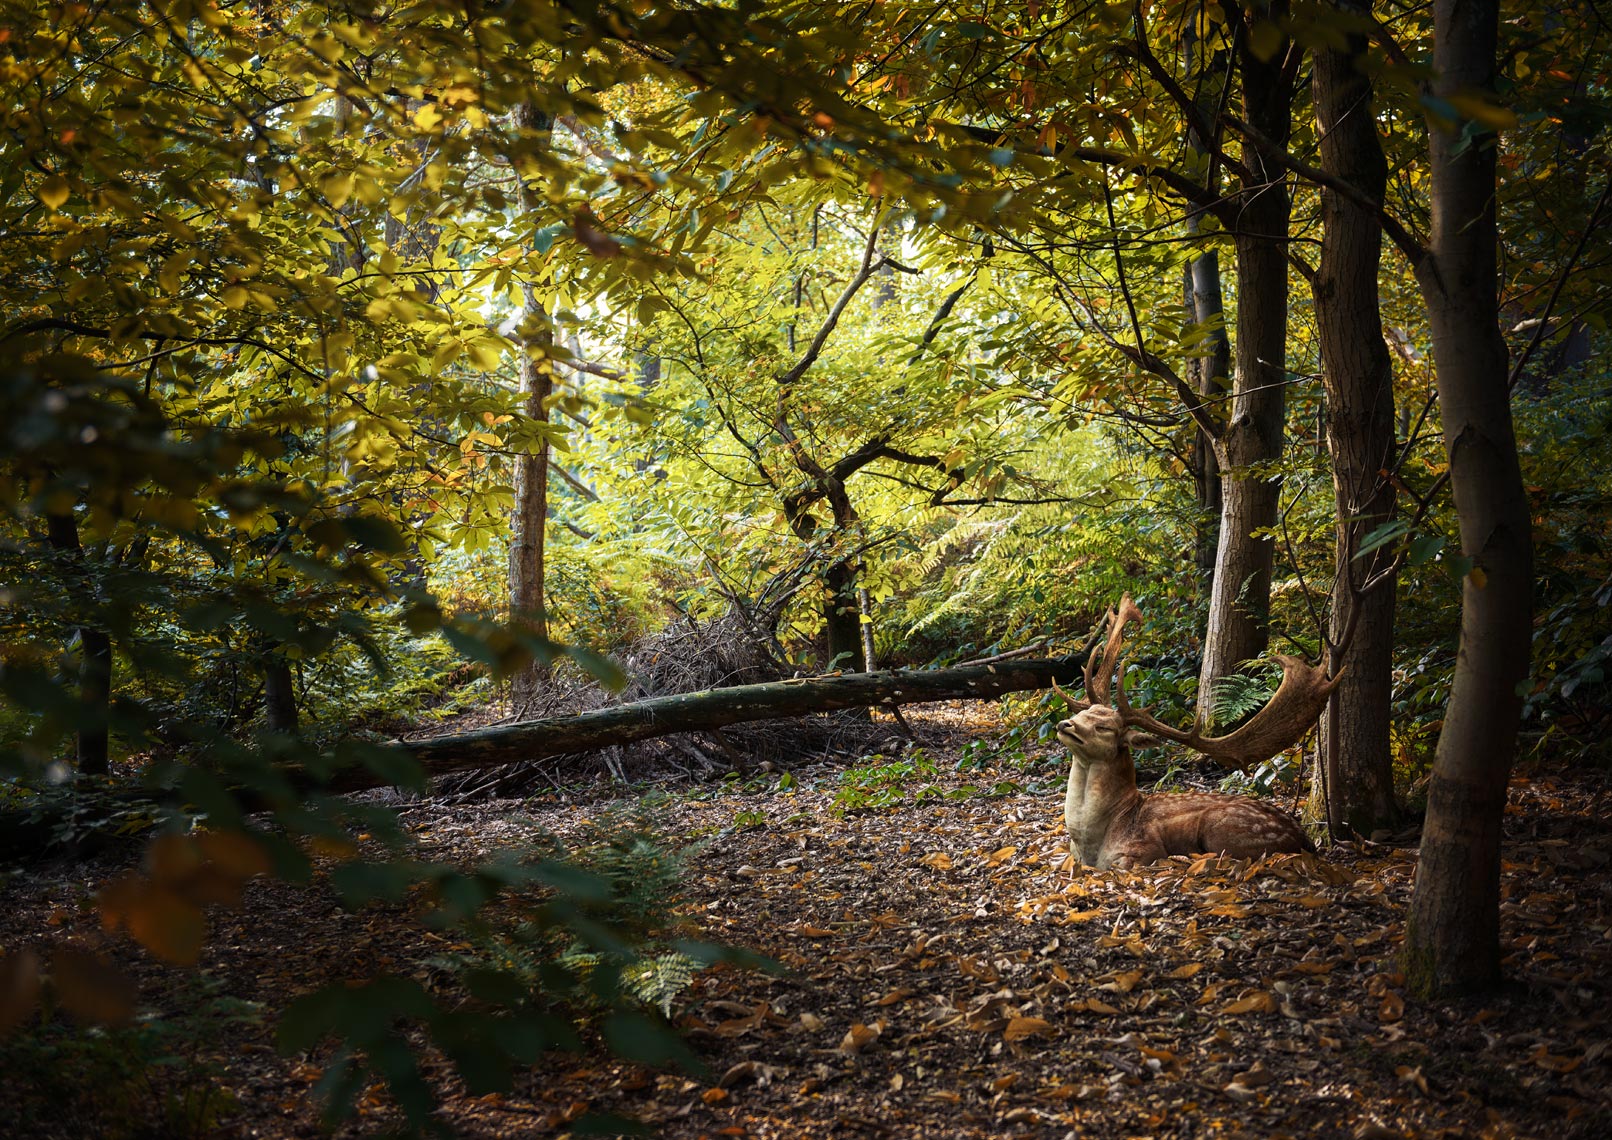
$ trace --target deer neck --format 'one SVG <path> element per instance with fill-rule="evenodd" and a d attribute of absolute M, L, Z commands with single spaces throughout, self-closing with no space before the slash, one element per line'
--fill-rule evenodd
<path fill-rule="evenodd" d="M 1076 854 L 1086 866 L 1096 866 L 1104 842 L 1115 823 L 1136 810 L 1142 799 L 1136 785 L 1135 768 L 1128 748 L 1122 748 L 1116 756 L 1094 762 L 1078 755 L 1073 758 L 1066 792 L 1065 821 Z"/>

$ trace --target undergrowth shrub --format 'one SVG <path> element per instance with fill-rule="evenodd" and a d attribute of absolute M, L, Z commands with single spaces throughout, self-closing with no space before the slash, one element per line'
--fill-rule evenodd
<path fill-rule="evenodd" d="M 256 1026 L 264 1019 L 261 1005 L 226 996 L 216 981 L 200 976 L 180 1004 L 181 1012 L 169 1015 L 146 1014 L 128 1026 L 84 1029 L 56 1017 L 0 1039 L 0 1104 L 5 1105 L 5 1135 L 50 1138 L 98 1137 L 107 1140 L 196 1140 L 215 1135 L 240 1106 L 234 1092 L 222 1082 L 223 1068 L 216 1058 L 225 1033 L 240 1025 Z"/>
<path fill-rule="evenodd" d="M 673 1005 L 705 963 L 679 948 L 689 930 L 678 910 L 685 867 L 683 857 L 644 816 L 625 816 L 606 820 L 578 846 L 566 850 L 552 844 L 549 854 L 563 858 L 578 878 L 591 877 L 595 889 L 577 897 L 569 922 L 557 926 L 540 907 L 509 922 L 483 925 L 467 932 L 471 951 L 438 959 L 433 963 L 464 979 L 490 969 L 527 986 L 533 994 L 556 991 L 562 1005 L 583 996 L 587 1006 L 621 997 L 670 1015 Z"/>
<path fill-rule="evenodd" d="M 745 966 L 770 965 L 753 955 L 696 941 L 678 910 L 682 865 L 677 853 L 641 815 L 607 819 L 569 848 L 551 840 L 536 843 L 526 855 L 483 867 L 472 880 L 447 876 L 435 921 L 454 928 L 466 949 L 430 960 L 440 972 L 432 983 L 396 976 L 373 979 L 361 987 L 336 984 L 304 996 L 288 1007 L 279 1027 L 280 1048 L 288 1054 L 308 1050 L 329 1036 L 340 1043 L 317 1090 L 331 1126 L 346 1118 L 357 1095 L 374 1080 L 383 1079 L 416 1132 L 430 1125 L 438 1094 L 417 1063 L 406 1029 L 417 1026 L 448 1057 L 471 1095 L 509 1091 L 520 1072 L 551 1052 L 579 1052 L 599 1046 L 619 1059 L 698 1072 L 703 1068 L 665 1018 L 700 970 L 719 961 Z M 602 1117 L 573 1121 L 573 1127 L 618 1131 L 631 1123 Z"/>

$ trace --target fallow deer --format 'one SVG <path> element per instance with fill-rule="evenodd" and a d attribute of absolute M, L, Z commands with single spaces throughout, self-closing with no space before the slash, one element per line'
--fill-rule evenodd
<path fill-rule="evenodd" d="M 1065 820 L 1074 854 L 1083 864 L 1098 869 L 1136 867 L 1173 854 L 1220 853 L 1240 857 L 1316 850 L 1295 819 L 1274 805 L 1236 795 L 1207 793 L 1142 794 L 1137 787 L 1131 749 L 1175 741 L 1243 771 L 1295 743 L 1318 717 L 1338 679 L 1296 657 L 1277 655 L 1285 674 L 1276 694 L 1253 719 L 1225 736 L 1207 738 L 1196 724 L 1189 732 L 1170 728 L 1145 711 L 1131 708 L 1125 697 L 1121 668 L 1110 705 L 1110 681 L 1116 672 L 1125 624 L 1142 616 L 1126 595 L 1117 614 L 1110 612 L 1110 628 L 1103 650 L 1088 657 L 1084 675 L 1087 700 L 1076 700 L 1053 683 L 1075 714 L 1058 724 L 1057 735 L 1073 756 L 1065 804 Z"/>

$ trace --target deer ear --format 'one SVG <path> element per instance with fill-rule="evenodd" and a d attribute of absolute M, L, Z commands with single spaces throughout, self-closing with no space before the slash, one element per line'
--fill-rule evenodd
<path fill-rule="evenodd" d="M 1164 746 L 1165 741 L 1153 735 L 1131 728 L 1126 731 L 1125 742 L 1131 749 L 1144 749 Z"/>

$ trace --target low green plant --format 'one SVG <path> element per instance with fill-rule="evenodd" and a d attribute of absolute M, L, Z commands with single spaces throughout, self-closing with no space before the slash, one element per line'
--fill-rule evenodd
<path fill-rule="evenodd" d="M 903 758 L 891 759 L 877 753 L 864 756 L 861 763 L 842 772 L 831 809 L 837 817 L 853 812 L 875 810 L 903 802 L 907 797 L 906 785 L 916 778 L 933 777 L 937 771 L 936 763 L 921 749 L 913 748 Z M 926 784 L 913 792 L 916 799 L 935 798 L 943 792 L 932 784 Z"/>
<path fill-rule="evenodd" d="M 183 1012 L 170 1015 L 144 1014 L 129 1026 L 84 1029 L 54 1018 L 0 1040 L 0 1096 L 8 1134 L 47 1137 L 96 1136 L 116 1140 L 180 1140 L 213 1136 L 238 1107 L 236 1096 L 222 1082 L 223 1071 L 214 1058 L 225 1032 L 241 1025 L 256 1026 L 264 1020 L 261 1005 L 225 995 L 220 981 L 202 976 L 179 1004 Z"/>
<path fill-rule="evenodd" d="M 384 1078 L 413 1130 L 432 1128 L 435 1093 L 419 1068 L 404 1028 L 416 1025 L 450 1058 L 467 1088 L 477 1095 L 511 1089 L 516 1073 L 550 1051 L 580 1051 L 595 1037 L 617 1058 L 700 1073 L 703 1066 L 665 1019 L 700 969 L 717 962 L 768 967 L 761 958 L 691 939 L 677 911 L 683 861 L 644 816 L 609 817 L 568 848 L 551 840 L 535 846 L 527 855 L 484 867 L 471 879 L 444 877 L 440 908 L 443 925 L 456 924 L 470 949 L 430 961 L 454 983 L 451 995 L 413 978 L 383 976 L 361 987 L 331 986 L 299 999 L 284 1013 L 278 1034 L 283 1052 L 307 1050 L 329 1035 L 341 1042 L 318 1088 L 331 1124 L 343 1119 L 356 1095 L 375 1078 Z M 588 1122 L 597 1129 L 630 1130 L 633 1122 L 601 1117 Z M 486 905 L 497 898 L 519 905 L 495 911 Z"/>
<path fill-rule="evenodd" d="M 1263 762 L 1249 772 L 1232 772 L 1221 780 L 1219 786 L 1221 791 L 1262 796 L 1271 796 L 1290 787 L 1299 779 L 1302 763 L 1297 755 L 1284 752 Z"/>
<path fill-rule="evenodd" d="M 491 926 L 469 932 L 472 955 L 443 958 L 435 963 L 457 974 L 492 967 L 519 976 L 534 994 L 557 980 L 587 984 L 606 973 L 616 979 L 624 996 L 670 1013 L 671 1002 L 690 982 L 701 965 L 673 945 L 682 921 L 677 913 L 685 862 L 642 814 L 605 820 L 582 845 L 562 853 L 574 882 L 594 888 L 579 898 L 575 921 L 554 925 L 541 910 L 504 927 Z M 765 823 L 764 813 L 750 812 L 754 822 Z M 610 937 L 601 937 L 607 925 Z M 594 994 L 609 999 L 614 994 Z"/>

